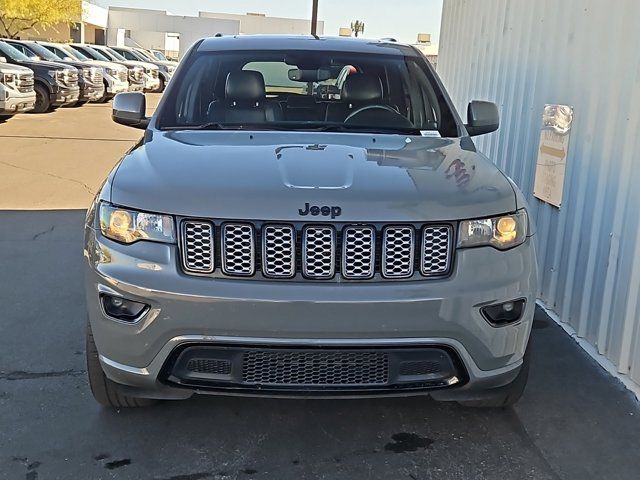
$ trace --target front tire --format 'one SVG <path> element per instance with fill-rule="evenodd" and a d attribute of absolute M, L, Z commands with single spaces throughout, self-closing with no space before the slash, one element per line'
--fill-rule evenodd
<path fill-rule="evenodd" d="M 158 400 L 134 397 L 121 393 L 117 387 L 117 384 L 106 377 L 100 363 L 98 353 L 91 329 L 90 325 L 87 321 L 86 340 L 86 355 L 88 379 L 92 394 L 97 402 L 104 406 L 119 408 L 144 407 L 150 406 L 156 404 Z"/>
<path fill-rule="evenodd" d="M 492 391 L 488 392 L 486 397 L 478 400 L 467 400 L 458 402 L 461 406 L 480 408 L 495 408 L 508 407 L 513 405 L 519 401 L 523 394 L 527 383 L 530 365 L 532 340 L 530 339 L 523 359 L 523 363 L 517 376 L 511 383 L 505 386 L 497 388 Z"/>
<path fill-rule="evenodd" d="M 34 113 L 45 113 L 51 109 L 50 99 L 48 90 L 44 86 L 40 84 L 35 84 L 34 88 L 36 95 L 36 100 L 34 108 L 32 111 Z"/>

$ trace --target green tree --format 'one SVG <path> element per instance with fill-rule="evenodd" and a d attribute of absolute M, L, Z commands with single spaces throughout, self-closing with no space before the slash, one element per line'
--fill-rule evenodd
<path fill-rule="evenodd" d="M 11 38 L 16 38 L 23 32 L 33 28 L 46 27 L 61 23 L 69 23 L 80 20 L 82 13 L 82 0 L 0 0 L 0 36 Z"/>
<path fill-rule="evenodd" d="M 351 23 L 351 29 L 354 34 L 355 37 L 358 37 L 359 33 L 364 33 L 365 23 L 358 20 L 355 20 L 355 21 Z"/>

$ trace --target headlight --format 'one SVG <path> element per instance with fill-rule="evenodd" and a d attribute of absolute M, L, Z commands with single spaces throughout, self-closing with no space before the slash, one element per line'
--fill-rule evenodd
<path fill-rule="evenodd" d="M 469 220 L 462 221 L 459 228 L 458 243 L 458 247 L 491 246 L 503 250 L 511 248 L 521 244 L 525 241 L 527 235 L 528 225 L 528 219 L 526 211 L 524 209 L 512 214 L 483 219 Z"/>
<path fill-rule="evenodd" d="M 106 203 L 100 203 L 100 228 L 103 235 L 113 240 L 120 242 L 129 244 L 141 240 L 171 243 L 175 242 L 174 222 L 172 216 L 142 212 L 138 212 L 130 209 L 119 208 Z"/>

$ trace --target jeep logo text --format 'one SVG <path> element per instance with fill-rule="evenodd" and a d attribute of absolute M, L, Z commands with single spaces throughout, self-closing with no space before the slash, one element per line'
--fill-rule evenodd
<path fill-rule="evenodd" d="M 325 216 L 329 216 L 333 219 L 341 215 L 341 207 L 337 206 L 324 206 L 310 205 L 309 203 L 305 203 L 304 209 L 299 209 L 298 211 L 300 216 L 305 216 L 309 215 L 316 216 L 320 215 Z"/>

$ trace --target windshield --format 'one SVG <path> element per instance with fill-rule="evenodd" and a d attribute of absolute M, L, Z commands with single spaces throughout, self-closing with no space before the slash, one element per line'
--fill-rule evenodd
<path fill-rule="evenodd" d="M 154 62 L 159 60 L 149 53 L 143 50 L 134 50 L 134 54 L 135 52 L 141 59 L 143 58 L 147 60 L 147 61 L 151 61 Z"/>
<path fill-rule="evenodd" d="M 126 61 L 127 59 L 122 55 L 116 51 L 110 48 L 106 47 L 103 49 L 101 49 L 101 51 L 112 56 L 114 60 L 121 61 Z"/>
<path fill-rule="evenodd" d="M 261 129 L 355 131 L 419 134 L 425 131 L 437 132 L 442 136 L 457 136 L 457 127 L 455 119 L 424 58 L 417 56 L 386 55 L 340 52 L 284 51 L 268 51 L 200 52 L 189 58 L 181 74 L 183 80 L 177 78 L 159 115 L 159 128 L 257 128 Z"/>
<path fill-rule="evenodd" d="M 44 60 L 51 61 L 61 61 L 62 59 L 44 47 L 36 43 L 29 43 L 24 46 L 33 52 L 39 57 Z"/>
<path fill-rule="evenodd" d="M 60 45 L 60 49 L 70 57 L 74 59 L 84 61 L 91 60 L 90 58 L 86 56 L 81 52 L 72 48 L 72 47 L 65 45 Z"/>
<path fill-rule="evenodd" d="M 29 61 L 30 59 L 25 55 L 21 52 L 12 46 L 4 42 L 0 41 L 0 56 L 4 56 L 14 61 Z"/>
<path fill-rule="evenodd" d="M 154 56 L 159 60 L 163 61 L 167 61 L 168 60 L 166 56 L 161 52 L 157 51 L 153 50 L 155 51 L 152 51 L 153 56 Z"/>
<path fill-rule="evenodd" d="M 71 45 L 70 47 L 79 52 L 84 53 L 94 59 L 94 60 L 105 61 L 109 62 L 110 60 L 105 56 L 101 53 L 96 50 L 86 46 L 78 47 Z"/>

